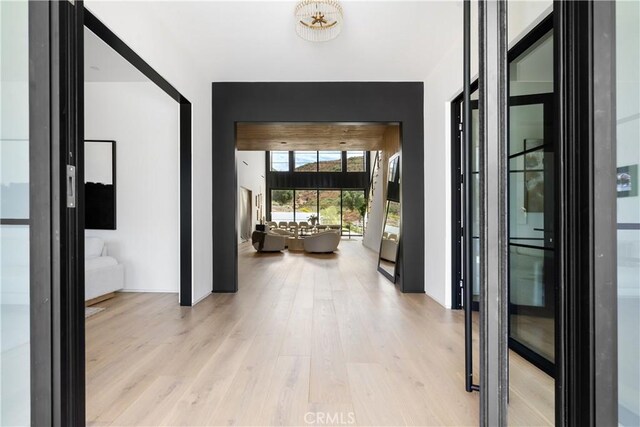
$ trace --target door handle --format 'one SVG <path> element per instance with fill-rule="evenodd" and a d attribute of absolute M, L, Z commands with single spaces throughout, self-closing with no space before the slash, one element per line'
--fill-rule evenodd
<path fill-rule="evenodd" d="M 76 170 L 75 166 L 71 165 L 67 165 L 67 181 L 66 185 L 67 189 L 67 208 L 76 208 Z"/>

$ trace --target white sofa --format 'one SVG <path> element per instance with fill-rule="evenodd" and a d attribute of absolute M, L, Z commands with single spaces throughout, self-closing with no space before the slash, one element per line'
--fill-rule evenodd
<path fill-rule="evenodd" d="M 97 298 L 110 294 L 124 287 L 124 266 L 118 262 L 115 258 L 108 256 L 105 242 L 101 238 L 95 237 L 85 237 L 85 301 L 94 300 Z"/>
<path fill-rule="evenodd" d="M 293 237 L 297 234 L 293 234 L 295 233 L 283 229 L 276 228 L 269 230 L 267 233 L 269 234 L 282 236 L 287 237 Z"/>
<path fill-rule="evenodd" d="M 305 252 L 314 253 L 329 253 L 337 250 L 341 238 L 340 233 L 332 230 L 308 236 L 304 238 L 304 248 Z"/>

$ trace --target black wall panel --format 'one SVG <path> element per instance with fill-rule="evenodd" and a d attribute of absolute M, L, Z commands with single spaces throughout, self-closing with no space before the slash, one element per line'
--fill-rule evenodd
<path fill-rule="evenodd" d="M 237 278 L 236 165 L 235 132 L 237 122 L 399 122 L 401 126 L 401 188 L 403 233 L 401 242 L 400 277 L 398 284 L 403 292 L 424 292 L 424 127 L 423 122 L 424 90 L 422 82 L 348 82 L 236 83 L 212 83 L 213 121 L 213 138 L 212 142 L 213 170 L 213 292 L 236 292 L 238 288 Z"/>
<path fill-rule="evenodd" d="M 369 177 L 366 172 L 360 173 L 310 172 L 273 173 L 267 172 L 267 189 L 285 189 L 289 188 L 326 189 L 335 188 L 358 189 L 364 189 L 368 188 L 369 182 Z"/>

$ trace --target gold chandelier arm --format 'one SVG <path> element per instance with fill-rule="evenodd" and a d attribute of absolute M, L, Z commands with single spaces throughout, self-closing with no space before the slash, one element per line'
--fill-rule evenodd
<path fill-rule="evenodd" d="M 333 23 L 320 27 L 315 26 L 308 24 L 301 20 L 299 23 L 306 27 L 310 29 L 317 30 L 321 30 L 330 28 L 337 25 L 338 23 L 339 22 L 335 21 Z"/>

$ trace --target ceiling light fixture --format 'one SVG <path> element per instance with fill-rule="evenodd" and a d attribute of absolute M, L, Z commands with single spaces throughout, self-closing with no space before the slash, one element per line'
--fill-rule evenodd
<path fill-rule="evenodd" d="M 296 32 L 302 38 L 309 41 L 316 42 L 328 41 L 337 37 L 341 31 L 343 20 L 342 8 L 337 0 L 303 0 L 298 3 L 295 9 L 296 25 Z"/>

